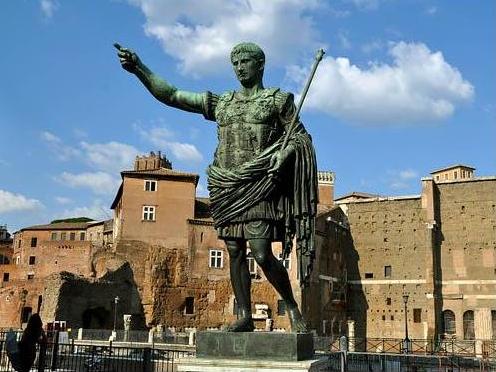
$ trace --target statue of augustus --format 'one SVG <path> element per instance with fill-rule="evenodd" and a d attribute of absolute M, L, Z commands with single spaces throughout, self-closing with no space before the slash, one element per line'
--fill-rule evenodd
<path fill-rule="evenodd" d="M 316 214 L 317 194 L 316 161 L 311 138 L 299 120 L 290 129 L 290 124 L 297 112 L 292 95 L 277 88 L 264 88 L 263 81 L 265 55 L 261 48 L 253 43 L 240 43 L 233 48 L 230 57 L 233 69 L 240 84 L 239 90 L 226 92 L 220 95 L 210 92 L 197 93 L 180 90 L 155 74 L 142 63 L 137 54 L 116 44 L 122 67 L 137 77 L 157 100 L 169 106 L 194 113 L 200 113 L 209 121 L 217 122 L 218 143 L 213 162 L 207 170 L 212 214 L 219 238 L 225 240 L 230 260 L 230 279 L 239 309 L 238 320 L 224 328 L 229 332 L 253 331 L 250 288 L 251 279 L 247 263 L 247 244 L 266 277 L 285 302 L 291 325 L 292 332 L 306 332 L 306 325 L 294 297 L 287 271 L 279 260 L 273 255 L 271 243 L 275 241 L 283 242 L 284 258 L 289 254 L 295 237 L 297 243 L 298 271 L 301 285 L 308 282 L 314 256 L 314 219 Z"/>

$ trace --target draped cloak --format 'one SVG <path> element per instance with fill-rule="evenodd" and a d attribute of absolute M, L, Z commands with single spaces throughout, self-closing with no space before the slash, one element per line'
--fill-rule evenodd
<path fill-rule="evenodd" d="M 315 257 L 314 234 L 314 224 L 318 199 L 316 158 L 310 135 L 305 130 L 302 124 L 298 121 L 296 127 L 290 134 L 288 145 L 294 149 L 294 156 L 290 157 L 292 164 L 286 164 L 282 173 L 278 178 L 269 176 L 270 163 L 272 156 L 281 150 L 290 117 L 294 114 L 295 110 L 292 95 L 285 95 L 289 97 L 290 104 L 282 116 L 281 125 L 284 131 L 280 137 L 273 143 L 251 159 L 234 168 L 221 167 L 216 161 L 207 169 L 208 181 L 208 187 L 210 194 L 210 206 L 215 226 L 218 230 L 237 220 L 242 215 L 262 202 L 269 200 L 275 201 L 277 212 L 284 226 L 283 249 L 283 258 L 287 257 L 292 250 L 293 240 L 296 237 L 299 279 L 302 286 L 307 285 Z M 215 108 L 210 107 L 206 112 L 215 112 Z M 206 119 L 215 120 L 212 114 L 209 118 L 205 115 Z M 215 105 L 216 97 L 211 101 Z"/>

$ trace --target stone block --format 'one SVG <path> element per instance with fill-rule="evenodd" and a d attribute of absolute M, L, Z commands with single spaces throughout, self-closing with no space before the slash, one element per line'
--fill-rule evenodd
<path fill-rule="evenodd" d="M 329 362 L 327 358 L 314 359 L 302 361 L 281 361 L 259 360 L 220 359 L 214 358 L 191 358 L 181 358 L 177 360 L 177 372 L 251 372 L 255 371 L 260 372 L 330 372 L 331 370 Z"/>
<path fill-rule="evenodd" d="M 289 333 L 267 332 L 241 332 L 237 333 L 218 331 L 203 331 L 197 333 L 197 358 L 242 359 L 284 361 L 299 361 L 313 358 L 314 353 L 313 344 L 313 335 L 310 333 Z"/>

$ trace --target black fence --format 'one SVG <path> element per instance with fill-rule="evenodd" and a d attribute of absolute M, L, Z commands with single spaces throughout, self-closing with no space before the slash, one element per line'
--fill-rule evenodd
<path fill-rule="evenodd" d="M 159 347 L 129 347 L 113 346 L 111 342 L 104 346 L 88 344 L 84 345 L 73 342 L 69 344 L 62 344 L 50 342 L 39 346 L 35 363 L 31 371 L 53 371 L 118 372 L 172 372 L 176 370 L 175 366 L 178 358 L 196 355 L 193 351 L 175 350 Z M 0 340 L 0 372 L 14 371 L 6 354 L 4 340 Z"/>
<path fill-rule="evenodd" d="M 186 345 L 189 343 L 189 334 L 185 333 L 172 333 L 164 331 L 162 332 L 154 332 L 151 337 L 149 331 L 137 331 L 132 330 L 128 331 L 120 330 L 115 331 L 98 329 L 82 329 L 82 340 L 96 340 L 109 341 L 114 333 L 113 341 L 136 343 L 147 343 L 150 341 L 153 343 L 162 343 Z M 71 334 L 70 338 L 77 338 L 78 334 Z"/>
<path fill-rule="evenodd" d="M 347 347 L 350 352 L 375 353 L 404 354 L 428 355 L 451 356 L 476 357 L 487 359 L 496 359 L 496 340 L 466 340 L 446 339 L 442 340 L 422 339 L 411 339 L 406 345 L 403 339 L 385 338 L 349 338 L 347 341 Z M 335 338 L 315 337 L 315 349 L 324 352 L 336 352 L 341 350 L 340 345 L 340 340 Z"/>
<path fill-rule="evenodd" d="M 451 372 L 488 372 L 496 370 L 496 362 L 490 361 L 479 358 L 472 358 L 460 356 L 448 355 L 444 356 L 440 355 L 423 356 L 410 354 L 408 355 L 395 354 L 359 353 L 352 352 L 346 353 L 337 352 L 328 354 L 329 362 L 329 371 L 362 372 L 428 372 L 440 371 Z"/>

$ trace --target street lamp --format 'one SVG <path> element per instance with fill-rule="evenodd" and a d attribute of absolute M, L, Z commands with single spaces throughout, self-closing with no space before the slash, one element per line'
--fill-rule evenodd
<path fill-rule="evenodd" d="M 117 295 L 114 299 L 114 321 L 113 330 L 115 333 L 116 329 L 117 313 L 117 305 L 119 301 L 119 297 Z"/>
<path fill-rule="evenodd" d="M 409 297 L 410 296 L 406 293 L 404 293 L 402 297 L 403 297 L 405 318 L 405 337 L 403 347 L 403 351 L 404 353 L 408 353 L 409 351 L 409 344 L 410 342 L 408 332 L 407 310 L 407 305 Z"/>

